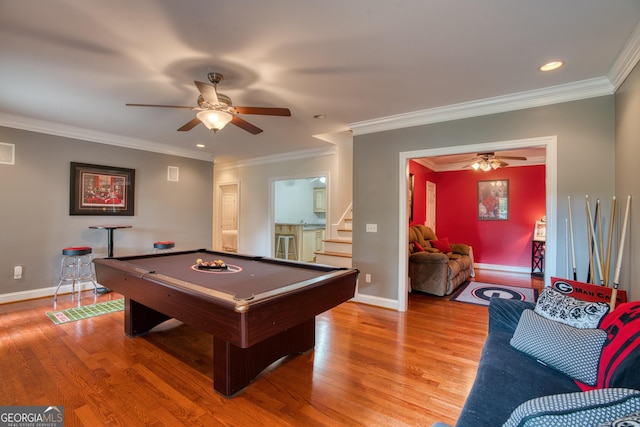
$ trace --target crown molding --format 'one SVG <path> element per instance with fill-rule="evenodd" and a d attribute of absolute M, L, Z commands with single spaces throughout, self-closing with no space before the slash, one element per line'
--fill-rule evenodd
<path fill-rule="evenodd" d="M 606 76 L 592 79 L 530 91 L 516 93 L 503 96 L 433 108 L 349 124 L 354 136 L 454 120 L 505 112 L 566 102 L 613 94 L 613 86 Z"/>
<path fill-rule="evenodd" d="M 634 29 L 611 68 L 607 76 L 612 83 L 615 92 L 620 86 L 636 65 L 640 60 L 640 21 Z"/>
<path fill-rule="evenodd" d="M 167 145 L 141 139 L 131 138 L 103 132 L 81 128 L 58 124 L 50 122 L 2 113 L 0 113 L 0 126 L 2 126 L 35 132 L 80 140 L 146 151 L 195 159 L 199 160 L 212 161 L 211 154 L 192 150 L 181 149 Z"/>
<path fill-rule="evenodd" d="M 221 163 L 215 162 L 215 169 L 219 171 L 237 168 L 254 166 L 274 163 L 286 161 L 292 161 L 316 157 L 332 155 L 336 155 L 336 149 L 335 145 L 330 147 L 324 147 L 315 149 L 301 150 L 261 157 L 240 161 L 229 161 Z"/>

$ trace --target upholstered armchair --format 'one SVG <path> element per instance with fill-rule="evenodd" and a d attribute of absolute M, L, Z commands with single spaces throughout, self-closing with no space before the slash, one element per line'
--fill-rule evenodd
<path fill-rule="evenodd" d="M 416 225 L 409 228 L 409 275 L 411 283 L 411 289 L 417 291 L 439 296 L 449 295 L 458 287 L 470 278 L 473 271 L 473 263 L 470 246 L 462 243 L 450 244 L 447 239 L 438 239 L 432 229 L 423 225 Z"/>

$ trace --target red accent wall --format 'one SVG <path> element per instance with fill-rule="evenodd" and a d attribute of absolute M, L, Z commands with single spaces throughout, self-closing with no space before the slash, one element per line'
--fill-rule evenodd
<path fill-rule="evenodd" d="M 488 172 L 482 172 L 470 170 L 436 173 L 412 161 L 409 169 L 414 175 L 414 223 L 425 223 L 425 181 L 429 180 L 436 183 L 436 232 L 439 238 L 447 237 L 451 243 L 463 242 L 472 246 L 476 263 L 523 267 L 531 267 L 531 243 L 535 222 L 546 214 L 545 165 L 504 168 Z M 505 221 L 478 220 L 478 202 L 477 181 L 509 179 L 509 218 Z"/>

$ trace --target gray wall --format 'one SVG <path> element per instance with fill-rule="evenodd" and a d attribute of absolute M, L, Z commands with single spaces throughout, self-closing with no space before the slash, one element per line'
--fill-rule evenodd
<path fill-rule="evenodd" d="M 557 135 L 558 189 L 557 199 L 558 219 L 557 259 L 557 273 L 565 271 L 564 255 L 565 251 L 564 222 L 568 215 L 567 196 L 584 204 L 584 197 L 587 193 L 594 199 L 610 200 L 614 193 L 614 142 L 615 135 L 614 96 L 605 96 L 591 99 L 473 118 L 364 135 L 355 136 L 353 144 L 354 170 L 353 199 L 353 262 L 362 274 L 371 273 L 372 283 L 359 282 L 359 293 L 394 300 L 398 299 L 398 242 L 406 236 L 398 236 L 399 220 L 399 153 L 424 149 L 515 140 L 553 135 Z M 587 256 L 586 215 L 573 214 L 576 233 L 577 270 L 586 272 Z M 378 223 L 378 233 L 365 233 L 366 223 Z"/>
<path fill-rule="evenodd" d="M 615 172 L 616 196 L 618 200 L 619 224 L 622 224 L 628 194 L 635 198 L 630 209 L 629 221 L 623 254 L 623 262 L 619 281 L 621 289 L 631 289 L 630 300 L 640 300 L 640 225 L 640 209 L 632 207 L 638 204 L 638 197 L 640 197 L 640 176 L 639 171 L 640 147 L 640 69 L 638 64 L 617 92 L 615 97 L 616 117 L 616 162 Z"/>
<path fill-rule="evenodd" d="M 58 283 L 62 247 L 86 245 L 93 248 L 95 256 L 106 256 L 107 231 L 87 229 L 92 224 L 129 224 L 134 228 L 114 231 L 115 256 L 153 252 L 152 243 L 156 240 L 175 240 L 178 249 L 211 248 L 213 175 L 211 162 L 183 158 L 7 128 L 0 127 L 0 142 L 15 144 L 15 165 L 0 164 L 0 240 L 0 294 L 19 293 L 20 299 L 31 296 L 46 295 L 46 289 Z M 70 165 L 72 161 L 86 163 L 131 168 L 136 171 L 134 216 L 69 216 Z M 167 181 L 167 166 L 179 166 L 179 182 Z M 13 265 L 22 265 L 24 269 L 23 279 L 13 280 Z"/>

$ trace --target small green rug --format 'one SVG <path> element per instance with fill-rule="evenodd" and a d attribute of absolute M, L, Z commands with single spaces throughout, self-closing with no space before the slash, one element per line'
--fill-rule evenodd
<path fill-rule="evenodd" d="M 124 299 L 117 299 L 109 301 L 103 302 L 90 305 L 51 312 L 47 312 L 46 314 L 56 325 L 75 321 L 98 316 L 124 310 Z"/>

